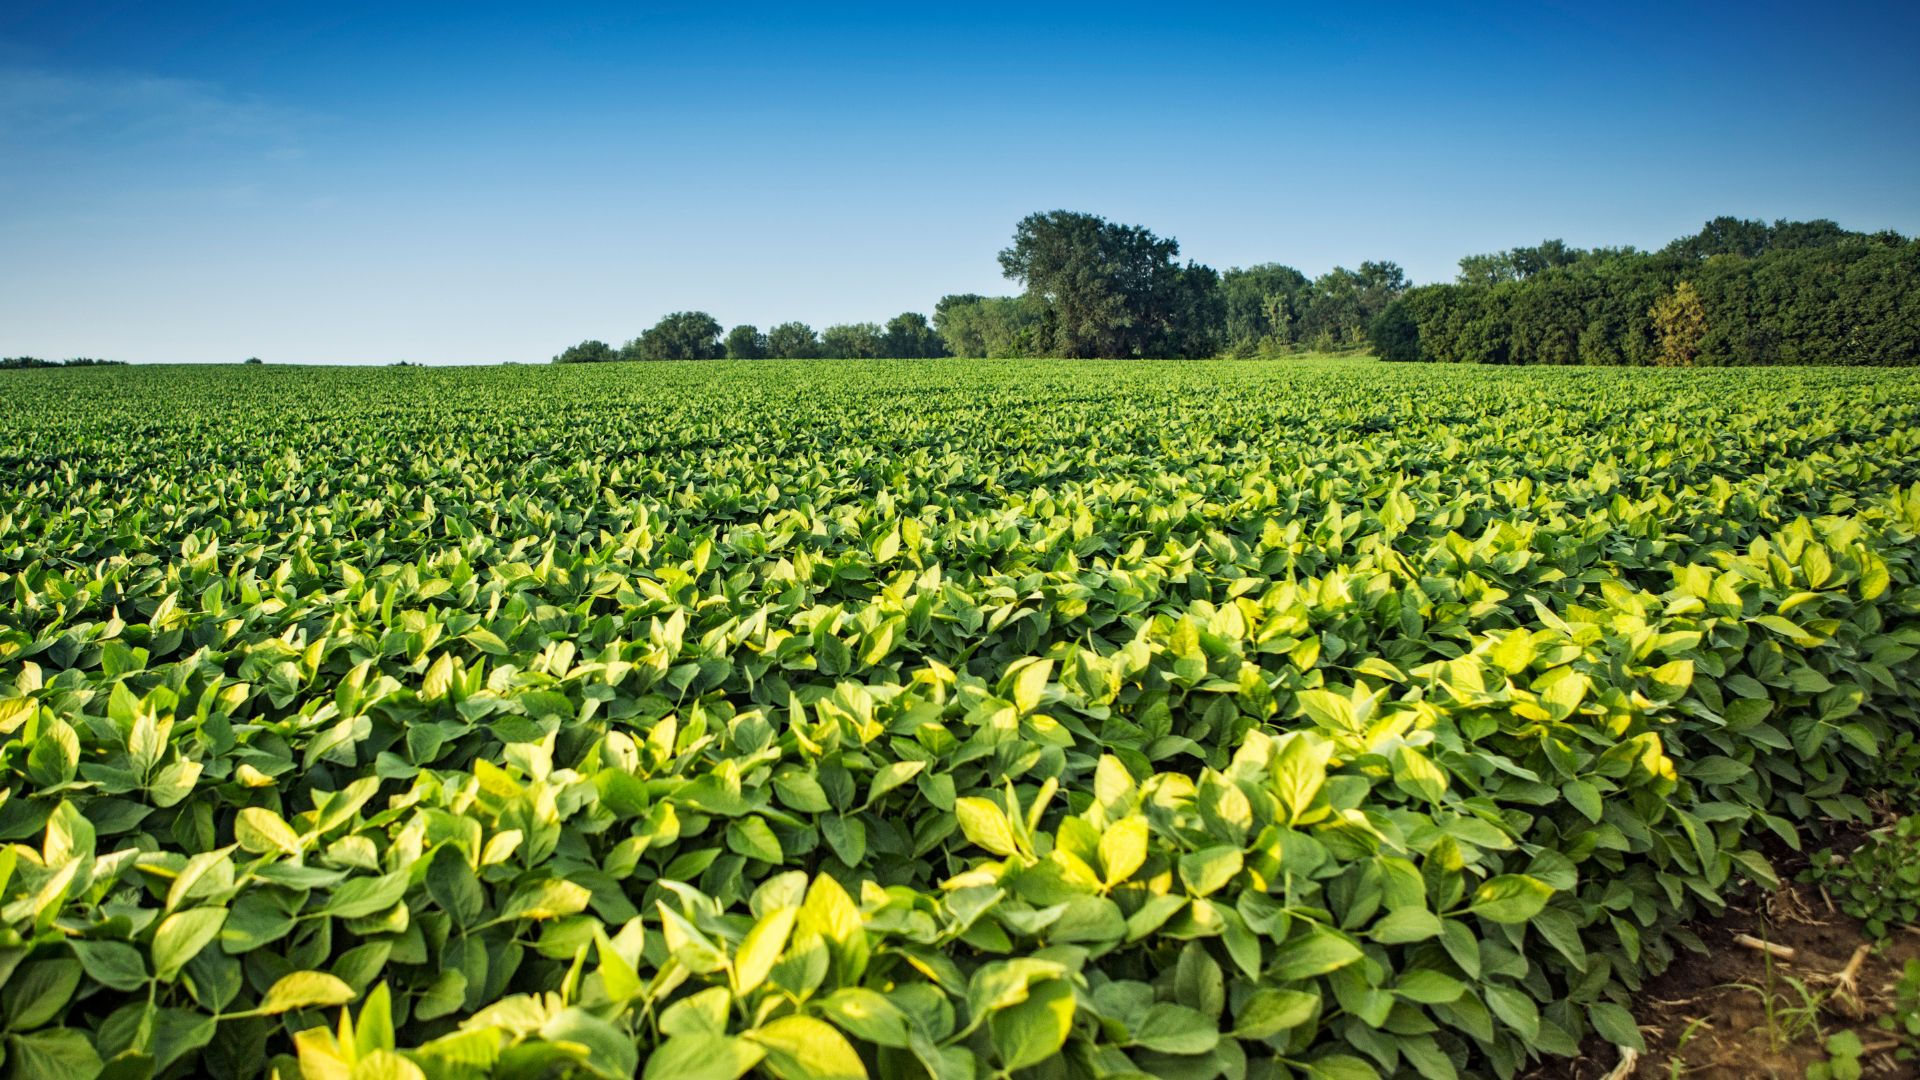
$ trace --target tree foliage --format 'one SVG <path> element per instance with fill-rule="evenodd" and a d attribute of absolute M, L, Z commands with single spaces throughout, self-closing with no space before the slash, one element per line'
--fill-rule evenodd
<path fill-rule="evenodd" d="M 1705 312 L 1698 293 L 1690 282 L 1682 281 L 1676 285 L 1671 293 L 1657 301 L 1649 311 L 1661 346 L 1655 362 L 1662 366 L 1690 367 L 1698 355 L 1707 328 Z"/>
<path fill-rule="evenodd" d="M 1414 288 L 1405 295 L 1405 309 L 1417 326 L 1418 359 L 1447 362 L 1647 365 L 1684 362 L 1707 366 L 1759 364 L 1909 364 L 1920 362 L 1920 242 L 1891 233 L 1851 233 L 1828 221 L 1771 223 L 1718 217 L 1697 233 L 1651 253 L 1625 249 L 1573 249 L 1552 241 L 1516 252 L 1548 252 L 1544 256 L 1505 254 L 1463 260 L 1460 281 Z M 1373 339 L 1374 349 L 1405 354 L 1405 343 Z M 1482 272 L 1487 265 L 1509 266 L 1512 272 Z"/>
<path fill-rule="evenodd" d="M 752 325 L 744 324 L 732 328 L 728 333 L 725 340 L 725 355 L 730 359 L 760 359 L 768 356 L 768 338 Z"/>
<path fill-rule="evenodd" d="M 669 314 L 639 337 L 627 343 L 622 350 L 622 358 L 634 360 L 702 360 L 718 358 L 725 354 L 720 339 L 722 327 L 712 316 L 697 310 Z"/>
<path fill-rule="evenodd" d="M 945 344 L 924 315 L 916 312 L 905 312 L 888 321 L 882 337 L 881 352 L 886 357 L 904 359 L 931 358 L 949 355 Z"/>
<path fill-rule="evenodd" d="M 806 359 L 820 356 L 820 341 L 814 330 L 804 322 L 791 321 L 774 326 L 767 334 L 767 356 L 780 359 Z"/>
<path fill-rule="evenodd" d="M 824 357 L 846 359 L 872 359 L 880 357 L 883 353 L 884 332 L 878 324 L 869 323 L 838 324 L 829 326 L 821 332 L 821 353 Z"/>
<path fill-rule="evenodd" d="M 54 361 L 28 356 L 0 358 L 0 370 L 69 367 L 125 366 L 127 362 L 86 357 L 78 357 L 60 361 Z"/>
<path fill-rule="evenodd" d="M 975 294 L 954 294 L 942 298 L 936 306 L 933 324 L 948 350 L 957 357 L 1002 358 L 1038 356 L 1043 354 L 1040 338 L 1043 310 L 1041 303 L 1025 295 L 1016 297 L 986 297 Z"/>
<path fill-rule="evenodd" d="M 1377 356 L 1384 361 L 1397 362 L 1415 361 L 1420 360 L 1418 326 L 1408 305 L 1404 300 L 1396 299 L 1369 323 L 1368 335 Z"/>
<path fill-rule="evenodd" d="M 1178 241 L 1160 238 L 1146 228 L 1110 222 L 1095 215 L 1061 210 L 1030 215 L 1017 225 L 1012 244 L 998 255 L 1005 276 L 1022 284 L 1042 312 L 1037 344 L 1048 354 L 1071 358 L 1173 357 L 1209 355 L 1217 338 L 1215 302 L 1209 291 L 1218 283 L 1214 272 L 1190 262 L 1183 267 L 1177 261 Z"/>
<path fill-rule="evenodd" d="M 1627 248 L 1579 248 L 1558 239 L 1462 258 L 1453 282 L 1413 287 L 1397 263 L 1373 259 L 1311 277 L 1288 265 L 1265 263 L 1220 272 L 1180 257 L 1178 241 L 1087 213 L 1054 210 L 1022 219 L 999 261 L 1004 274 L 1024 287 L 1017 297 L 954 293 L 940 298 L 931 318 L 907 311 L 885 322 L 838 323 L 818 335 L 805 323 L 786 322 L 761 335 L 753 325 L 736 326 L 722 342 L 719 324 L 702 312 L 675 312 L 618 351 L 591 340 L 554 357 L 557 363 L 615 359 L 986 357 L 1150 358 L 1251 357 L 1370 349 L 1386 359 L 1511 364 L 1695 364 L 1920 363 L 1920 242 L 1889 232 L 1858 234 L 1827 220 L 1762 222 L 1721 216 L 1654 253 Z M 45 363 L 22 358 L 0 366 Z"/>
<path fill-rule="evenodd" d="M 610 362 L 621 358 L 613 347 L 602 341 L 590 339 L 569 347 L 551 359 L 555 364 Z"/>

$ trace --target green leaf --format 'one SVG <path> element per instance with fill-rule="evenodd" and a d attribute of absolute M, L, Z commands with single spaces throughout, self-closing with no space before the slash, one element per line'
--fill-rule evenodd
<path fill-rule="evenodd" d="M 1379 1075 L 1372 1065 L 1360 1058 L 1341 1054 L 1329 1054 L 1307 1063 L 1306 1073 L 1309 1080 L 1379 1080 Z"/>
<path fill-rule="evenodd" d="M 1541 1023 L 1537 1003 L 1522 990 L 1498 984 L 1488 983 L 1482 986 L 1482 992 L 1488 1006 L 1495 1015 L 1523 1039 L 1530 1041 L 1538 1036 Z"/>
<path fill-rule="evenodd" d="M 1060 1050 L 1071 1030 L 1076 1001 L 1071 985 L 1063 980 L 1051 979 L 1027 987 L 1025 999 L 996 1009 L 987 1018 L 992 1042 L 1004 1068 L 1010 1070 L 1028 1067 L 1050 1058 Z"/>
<path fill-rule="evenodd" d="M 726 839 L 728 848 L 738 854 L 777 866 L 784 861 L 784 854 L 777 838 L 765 821 L 756 815 L 739 818 L 728 825 Z"/>
<path fill-rule="evenodd" d="M 351 986 L 333 975 L 316 971 L 298 971 L 282 977 L 269 989 L 252 1013 L 264 1015 L 272 1015 L 301 1008 L 326 1007 L 347 1004 L 357 996 Z"/>
<path fill-rule="evenodd" d="M 1409 795 L 1430 803 L 1440 803 L 1449 787 L 1446 773 L 1430 759 L 1415 749 L 1402 746 L 1394 749 L 1392 757 L 1393 773 L 1396 786 Z"/>
<path fill-rule="evenodd" d="M 1234 1033 L 1238 1038 L 1265 1039 L 1309 1022 L 1321 1005 L 1319 994 L 1287 989 L 1261 988 L 1251 993 L 1237 1015 Z"/>
<path fill-rule="evenodd" d="M 161 921 L 156 930 L 150 950 L 155 977 L 162 982 L 170 982 L 189 961 L 217 936 L 227 915 L 227 909 L 215 907 L 192 909 L 176 913 Z"/>
<path fill-rule="evenodd" d="M 256 854 L 279 852 L 289 855 L 299 855 L 301 848 L 299 836 L 277 813 L 261 807 L 246 807 L 237 814 L 235 825 L 235 840 L 243 849 Z"/>
<path fill-rule="evenodd" d="M 1381 944 L 1407 944 L 1426 940 L 1438 936 L 1442 929 L 1441 918 L 1424 908 L 1416 907 L 1403 907 L 1392 910 L 1378 920 L 1368 931 L 1368 935 Z"/>
<path fill-rule="evenodd" d="M 675 1035 L 655 1048 L 647 1058 L 642 1076 L 646 1080 L 738 1080 L 763 1059 L 765 1052 L 760 1046 L 747 1040 L 709 1033 Z"/>
<path fill-rule="evenodd" d="M 453 658 L 451 652 L 443 652 L 429 668 L 422 681 L 420 695 L 423 701 L 434 702 L 444 699 L 450 691 L 454 679 Z"/>
<path fill-rule="evenodd" d="M 639 1066 L 639 1053 L 632 1036 L 612 1023 L 580 1007 L 569 1007 L 548 1019 L 539 1031 L 540 1039 L 577 1051 L 578 1060 L 594 1074 L 607 1080 L 631 1080 Z M 353 1079 L 358 1080 L 358 1065 Z"/>
<path fill-rule="evenodd" d="M 1584 972 L 1588 966 L 1587 953 L 1575 918 L 1567 912 L 1553 908 L 1545 908 L 1532 919 L 1532 929 L 1564 956 L 1575 969 Z"/>
<path fill-rule="evenodd" d="M 1489 652 L 1490 659 L 1508 675 L 1516 675 L 1526 670 L 1534 660 L 1536 651 L 1531 634 L 1524 630 L 1515 630 L 1507 633 Z"/>
<path fill-rule="evenodd" d="M 1587 781 L 1575 779 L 1565 783 L 1561 790 L 1568 802 L 1590 822 L 1600 822 L 1603 810 L 1601 795 L 1595 785 Z"/>
<path fill-rule="evenodd" d="M 823 788 L 811 774 L 794 771 L 774 776 L 773 785 L 782 803 L 791 809 L 805 813 L 826 813 L 833 808 Z"/>
<path fill-rule="evenodd" d="M 150 1050 L 157 1070 L 165 1070 L 174 1063 L 209 1044 L 215 1034 L 216 1024 L 214 1017 L 190 1010 L 177 1008 L 161 1008 L 150 1011 L 152 1031 Z"/>
<path fill-rule="evenodd" d="M 61 958 L 27 963 L 14 970 L 0 994 L 0 1010 L 4 1015 L 6 1030 L 25 1031 L 44 1025 L 60 1015 L 78 987 L 82 976 L 82 966 L 76 959 Z"/>
<path fill-rule="evenodd" d="M 1150 832 L 1146 819 L 1138 815 L 1133 815 L 1112 824 L 1101 834 L 1098 844 L 1098 854 L 1102 869 L 1102 881 L 1111 886 L 1126 880 L 1145 863 L 1149 849 Z"/>
<path fill-rule="evenodd" d="M 836 857 L 849 867 L 857 867 L 863 864 L 867 847 L 867 834 L 863 822 L 857 818 L 832 815 L 824 815 L 816 819 L 822 837 L 826 839 Z"/>
<path fill-rule="evenodd" d="M 442 845 L 433 852 L 425 880 L 428 895 L 433 902 L 449 913 L 459 926 L 471 926 L 479 917 L 485 904 L 485 892 L 460 849 L 452 845 Z"/>
<path fill-rule="evenodd" d="M 58 1027 L 25 1034 L 9 1034 L 6 1040 L 8 1063 L 17 1080 L 87 1080 L 98 1075 L 104 1066 L 101 1057 L 83 1032 L 68 1028 Z"/>
<path fill-rule="evenodd" d="M 1773 632 L 1788 637 L 1798 643 L 1811 643 L 1817 640 L 1810 637 L 1802 627 L 1788 619 L 1774 614 L 1765 614 L 1753 617 L 1748 621 L 1764 627 Z"/>
<path fill-rule="evenodd" d="M 593 897 L 590 891 L 572 882 L 559 879 L 549 878 L 524 886 L 515 892 L 503 906 L 494 922 L 507 922 L 516 920 L 539 921 L 559 918 L 584 911 Z"/>
<path fill-rule="evenodd" d="M 763 1048 L 766 1056 L 761 1066 L 781 1080 L 866 1080 L 868 1073 L 859 1055 L 840 1032 L 820 1020 L 805 1015 L 789 1015 L 768 1022 L 750 1032 L 748 1036 Z"/>
<path fill-rule="evenodd" d="M 27 758 L 28 774 L 33 783 L 43 788 L 50 788 L 69 783 L 76 774 L 80 752 L 79 739 L 74 729 L 56 716 L 44 725 L 30 747 Z"/>
<path fill-rule="evenodd" d="M 1192 895 L 1206 896 L 1225 886 L 1243 867 L 1243 857 L 1240 849 L 1227 845 L 1220 845 L 1183 855 L 1179 862 L 1179 875 Z"/>
<path fill-rule="evenodd" d="M 826 942 L 838 983 L 842 985 L 856 985 L 867 965 L 870 949 L 861 913 L 840 884 L 828 874 L 818 874 L 810 884 L 795 924 L 796 935 L 815 935 Z"/>
<path fill-rule="evenodd" d="M 1584 1005 L 1584 1013 L 1596 1032 L 1612 1044 L 1645 1053 L 1646 1047 L 1643 1037 L 1630 1012 L 1616 1003 L 1602 1001 Z"/>
<path fill-rule="evenodd" d="M 1525 923 L 1542 910 L 1554 892 L 1553 888 L 1540 880 L 1526 875 L 1509 874 L 1495 877 L 1483 883 L 1475 890 L 1469 909 L 1471 913 L 1498 923 L 1509 924 Z"/>
<path fill-rule="evenodd" d="M 1322 728 L 1342 731 L 1351 729 L 1354 722 L 1354 712 L 1352 699 L 1345 695 L 1324 689 L 1307 689 L 1296 692 L 1296 701 L 1302 711 L 1313 723 Z"/>
<path fill-rule="evenodd" d="M 221 931 L 220 939 L 223 951 L 229 954 L 243 954 L 280 939 L 292 931 L 298 922 L 293 909 L 298 907 L 301 898 L 287 899 L 279 889 L 254 888 L 243 892 L 235 902 Z"/>
<path fill-rule="evenodd" d="M 1052 659 L 1030 658 L 1016 662 L 1010 667 L 1007 677 L 1010 681 L 1010 698 L 1019 712 L 1024 715 L 1035 711 L 1041 702 L 1045 688 L 1052 673 L 1053 663 Z"/>
<path fill-rule="evenodd" d="M 870 805 L 880 797 L 906 783 L 922 771 L 926 763 L 922 761 L 898 761 L 887 764 L 876 772 L 871 783 L 866 803 Z"/>
<path fill-rule="evenodd" d="M 1428 1005 L 1446 1004 L 1459 1000 L 1467 990 L 1466 984 L 1437 970 L 1427 969 L 1417 969 L 1403 974 L 1393 987 L 1394 992 L 1409 1000 Z"/>
<path fill-rule="evenodd" d="M 116 990 L 131 991 L 143 987 L 149 979 L 144 955 L 132 945 L 115 941 L 92 941 L 75 939 L 71 944 L 86 974 L 97 982 Z"/>
<path fill-rule="evenodd" d="M 414 1017 L 421 1020 L 432 1020 L 448 1015 L 464 1007 L 468 984 L 465 974 L 457 970 L 444 970 L 436 975 L 423 994 L 415 1003 L 413 1011 Z"/>
<path fill-rule="evenodd" d="M 1162 1002 L 1151 1006 L 1144 1017 L 1131 1033 L 1130 1043 L 1163 1053 L 1189 1055 L 1210 1052 L 1219 1042 L 1219 1032 L 1214 1021 L 1195 1010 L 1180 1005 Z"/>
<path fill-rule="evenodd" d="M 911 1043 L 909 1016 L 884 995 L 863 987 L 850 987 L 839 990 L 819 1003 L 820 1011 L 836 1025 L 856 1038 L 881 1046 L 907 1048 Z"/>
<path fill-rule="evenodd" d="M 963 832 L 972 843 L 999 856 L 1013 856 L 1017 848 L 1011 824 L 1003 809 L 996 803 L 986 798 L 968 796 L 956 799 L 954 811 Z"/>
<path fill-rule="evenodd" d="M 1291 732 L 1277 740 L 1278 749 L 1271 767 L 1270 782 L 1283 807 L 1287 810 L 1287 823 L 1298 823 L 1311 805 L 1327 779 L 1327 767 L 1335 749 L 1332 743 L 1317 735 L 1305 732 Z"/>
<path fill-rule="evenodd" d="M 976 1025 L 992 1012 L 1026 1000 L 1030 986 L 1036 983 L 1059 978 L 1067 972 L 1060 963 L 1031 957 L 1017 958 L 987 963 L 976 971 L 969 982 L 967 997 L 969 1014 Z"/>
<path fill-rule="evenodd" d="M 358 918 L 385 912 L 401 901 L 408 887 L 408 874 L 402 871 L 384 875 L 352 878 L 338 886 L 319 912 L 341 918 Z"/>
<path fill-rule="evenodd" d="M 1364 955 L 1362 950 L 1351 941 L 1336 932 L 1309 924 L 1301 924 L 1304 928 L 1279 947 L 1268 970 L 1273 978 L 1282 982 L 1298 981 L 1329 973 L 1357 961 Z"/>
<path fill-rule="evenodd" d="M 764 981 L 781 955 L 799 913 L 799 907 L 788 906 L 776 909 L 763 916 L 745 935 L 734 959 L 734 976 L 737 994 L 749 994 Z"/>
<path fill-rule="evenodd" d="M 1176 967 L 1174 984 L 1175 998 L 1178 1003 L 1194 1009 L 1216 1022 L 1223 1011 L 1226 999 L 1224 977 L 1219 965 L 1209 954 L 1201 941 L 1189 941 L 1182 949 Z"/>

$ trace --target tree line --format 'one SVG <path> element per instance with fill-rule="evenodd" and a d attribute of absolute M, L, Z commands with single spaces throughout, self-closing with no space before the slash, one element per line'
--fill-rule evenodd
<path fill-rule="evenodd" d="M 763 333 L 755 325 L 743 324 L 722 332 L 721 324 L 704 311 L 670 313 L 654 326 L 618 348 L 594 339 L 572 346 L 553 358 L 555 363 L 655 360 L 866 358 L 930 358 L 950 355 L 925 315 L 907 311 L 884 324 L 862 323 L 832 325 L 817 333 L 806 322 L 784 322 Z"/>
<path fill-rule="evenodd" d="M 1572 248 L 1559 241 L 1462 259 L 1456 282 L 1411 288 L 1387 306 L 1369 327 L 1371 349 L 1383 359 L 1401 361 L 1617 365 L 1912 364 L 1920 361 L 1920 242 L 1892 232 L 1858 233 L 1826 220 L 1767 222 L 1723 217 L 1657 251 Z"/>
<path fill-rule="evenodd" d="M 618 348 L 599 340 L 584 341 L 553 358 L 558 363 L 717 358 L 1136 357 L 1173 358 L 1274 355 L 1306 350 L 1339 351 L 1365 348 L 1367 326 L 1409 285 L 1403 271 L 1391 262 L 1364 262 L 1358 271 L 1337 268 L 1315 279 L 1277 263 L 1221 272 L 1180 257 L 1178 241 L 1086 213 L 1055 211 L 1031 215 L 1018 223 L 1012 244 L 998 255 L 1005 276 L 1024 287 L 1016 296 L 947 295 L 936 304 L 932 320 L 918 312 L 906 312 L 886 322 L 832 325 L 817 333 L 805 323 L 786 322 L 763 333 L 753 324 L 725 329 L 707 312 L 675 312 Z"/>
<path fill-rule="evenodd" d="M 999 260 L 1004 275 L 1022 289 L 1014 295 L 950 294 L 937 301 L 932 318 L 908 311 L 884 323 L 834 324 L 817 333 L 803 322 L 724 328 L 706 312 L 675 312 L 620 347 L 590 339 L 552 358 L 559 363 L 641 360 L 983 357 L 1154 358 L 1247 357 L 1370 349 L 1384 359 L 1498 363 L 1627 364 L 1904 363 L 1920 361 L 1920 243 L 1892 232 L 1853 233 L 1829 221 L 1764 223 L 1723 216 L 1655 253 L 1626 248 L 1578 249 L 1559 240 L 1461 259 L 1455 282 L 1415 286 L 1393 261 L 1366 261 L 1311 277 L 1290 266 L 1270 262 L 1223 272 L 1181 257 L 1178 241 L 1090 214 L 1056 210 L 1023 218 Z"/>
<path fill-rule="evenodd" d="M 125 366 L 126 362 L 121 361 L 81 357 L 58 361 L 48 360 L 30 356 L 0 358 L 0 370 L 67 367 Z"/>

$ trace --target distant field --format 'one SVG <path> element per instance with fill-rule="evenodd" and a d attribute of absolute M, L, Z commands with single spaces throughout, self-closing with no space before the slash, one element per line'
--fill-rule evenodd
<path fill-rule="evenodd" d="M 257 1074 L 272 1056 L 297 1054 L 310 1076 L 537 1075 L 549 1068 L 661 1077 L 1000 1076 L 1503 1076 L 1588 1039 L 1636 1044 L 1630 995 L 1739 884 L 1772 879 L 1760 847 L 1863 812 L 1896 739 L 1920 725 L 1920 377 L 1867 369 L 1508 369 L 1317 359 L 1201 362 L 730 362 L 479 368 L 134 368 L 0 372 L 0 910 L 0 1009 L 23 1074 Z"/>

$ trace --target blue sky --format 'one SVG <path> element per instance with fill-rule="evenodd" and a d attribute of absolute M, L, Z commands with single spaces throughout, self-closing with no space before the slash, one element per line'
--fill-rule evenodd
<path fill-rule="evenodd" d="M 1920 233 L 1920 9 L 1914 5 L 1312 4 L 631 5 L 134 3 L 10 0 L 0 7 L 0 355 L 95 355 L 139 361 L 537 361 L 586 336 L 621 342 L 673 309 L 707 309 L 724 323 L 879 321 L 952 292 L 1007 292 L 994 258 L 1024 213 L 1066 207 L 1150 227 L 1216 268 L 1279 260 L 1313 273 L 1371 258 L 1398 260 L 1417 281 L 1450 278 L 1458 256 L 1561 236 L 1570 243 L 1657 246 L 1715 215 L 1835 219 L 1850 227 Z"/>

